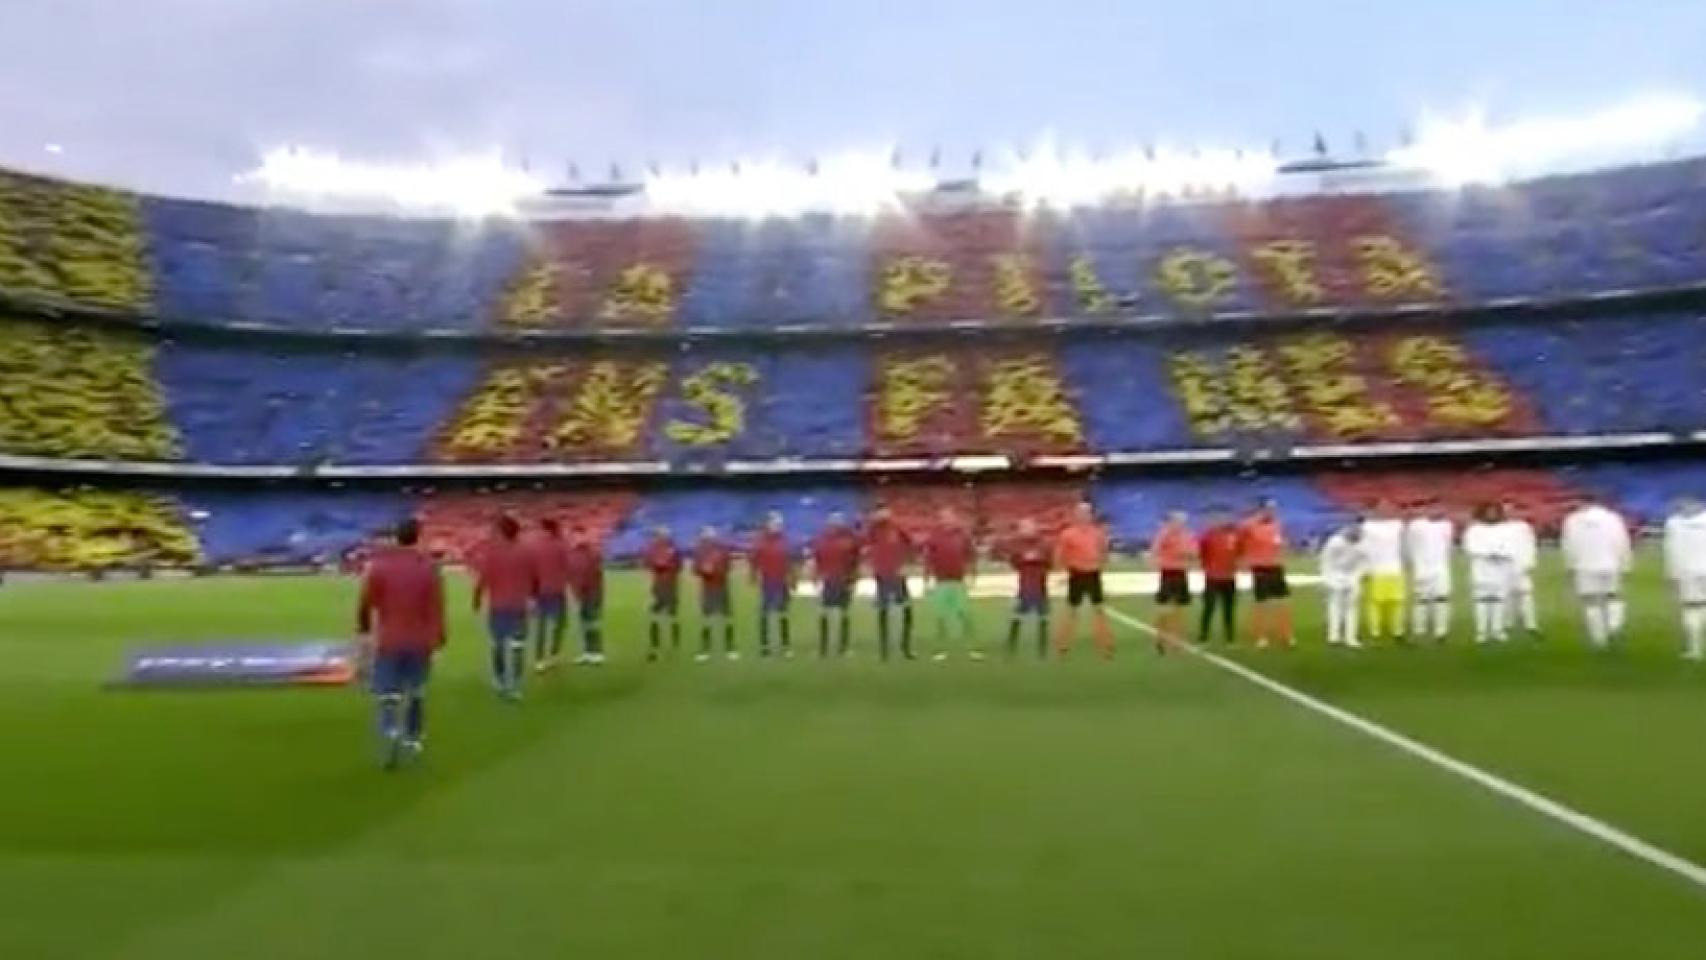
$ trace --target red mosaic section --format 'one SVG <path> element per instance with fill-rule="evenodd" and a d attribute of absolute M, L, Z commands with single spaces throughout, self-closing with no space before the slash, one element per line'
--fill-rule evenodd
<path fill-rule="evenodd" d="M 645 455 L 649 425 L 669 379 L 669 364 L 655 359 L 612 358 L 592 361 L 545 361 L 507 360 L 493 364 L 482 383 L 464 399 L 456 414 L 442 427 L 433 447 L 440 461 L 529 463 L 599 459 L 632 459 Z"/>
<path fill-rule="evenodd" d="M 516 517 L 527 530 L 548 516 L 557 519 L 566 531 L 581 527 L 603 543 L 638 505 L 639 495 L 628 491 L 590 492 L 509 492 L 449 493 L 424 498 L 416 514 L 421 523 L 423 542 L 436 553 L 449 559 L 462 560 L 470 555 L 470 550 L 489 537 L 496 518 L 505 513 Z"/>
<path fill-rule="evenodd" d="M 903 321 L 940 321 L 960 319 L 1025 318 L 1039 316 L 1046 306 L 1042 270 L 1045 259 L 1038 237 L 1022 230 L 1019 211 L 1008 209 L 982 209 L 961 211 L 907 212 L 884 215 L 875 222 L 872 235 L 873 312 L 883 319 Z"/>
<path fill-rule="evenodd" d="M 1086 484 L 1068 481 L 1047 483 L 1000 482 L 971 485 L 895 483 L 876 486 L 870 490 L 869 498 L 873 503 L 888 506 L 899 524 L 911 533 L 922 535 L 934 525 L 942 507 L 951 507 L 961 516 L 973 519 L 980 539 L 995 545 L 1012 538 L 1019 520 L 1028 517 L 1035 520 L 1045 535 L 1052 536 L 1070 519 L 1071 512 L 1087 495 Z"/>
<path fill-rule="evenodd" d="M 1322 307 L 1349 308 L 1444 301 L 1449 293 L 1440 269 L 1377 195 L 1351 194 L 1278 198 L 1259 202 L 1230 203 L 1218 207 L 1226 229 L 1237 243 L 1244 270 L 1255 279 L 1267 305 L 1277 310 L 1290 311 Z"/>
<path fill-rule="evenodd" d="M 673 325 L 677 307 L 691 282 L 698 244 L 697 229 L 682 218 L 640 218 L 624 220 L 570 220 L 541 223 L 534 228 L 534 249 L 526 267 L 512 281 L 500 308 L 499 323 L 515 326 L 557 328 L 596 327 L 663 327 Z"/>
<path fill-rule="evenodd" d="M 969 452 L 1005 453 L 1018 456 L 1075 451 L 1084 448 L 1084 431 L 1076 400 L 1052 349 L 999 348 L 977 351 L 963 348 L 950 349 L 919 348 L 882 353 L 873 366 L 874 380 L 868 400 L 867 424 L 873 452 L 883 455 L 918 455 L 941 456 Z"/>
<path fill-rule="evenodd" d="M 1405 511 L 1438 503 L 1444 505 L 1454 521 L 1461 525 L 1467 523 L 1478 505 L 1490 502 L 1514 502 L 1520 515 L 1542 529 L 1554 530 L 1583 493 L 1547 470 L 1499 469 L 1434 470 L 1361 472 L 1329 474 L 1318 477 L 1314 482 L 1330 497 L 1351 509 L 1366 510 L 1386 498 Z"/>

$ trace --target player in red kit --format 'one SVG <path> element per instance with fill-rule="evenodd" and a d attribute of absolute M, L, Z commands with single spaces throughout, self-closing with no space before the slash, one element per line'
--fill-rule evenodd
<path fill-rule="evenodd" d="M 473 599 L 474 611 L 486 610 L 491 644 L 491 665 L 494 685 L 504 700 L 519 701 L 525 664 L 528 605 L 538 593 L 533 558 L 519 540 L 519 523 L 512 517 L 505 515 L 496 520 L 493 537 L 479 550 Z"/>
<path fill-rule="evenodd" d="M 848 525 L 842 513 L 832 513 L 812 546 L 813 571 L 819 587 L 820 607 L 818 652 L 821 659 L 829 654 L 829 630 L 831 610 L 838 616 L 838 653 L 843 656 L 848 655 L 850 644 L 850 603 L 859 568 L 861 547 L 860 538 Z"/>
<path fill-rule="evenodd" d="M 1208 643 L 1214 614 L 1217 608 L 1222 612 L 1225 643 L 1235 642 L 1236 573 L 1240 562 L 1241 532 L 1237 524 L 1230 521 L 1224 511 L 1217 508 L 1209 511 L 1210 526 L 1200 536 L 1197 546 L 1197 555 L 1204 577 L 1203 605 L 1198 636 L 1198 643 Z"/>
<path fill-rule="evenodd" d="M 425 692 L 433 656 L 446 642 L 442 579 L 436 561 L 418 546 L 419 528 L 413 518 L 403 521 L 396 530 L 395 545 L 378 550 L 370 559 L 364 576 L 357 617 L 358 643 L 372 651 L 372 689 L 378 700 L 378 724 L 385 767 L 394 768 L 405 755 L 418 756 L 423 749 Z"/>
<path fill-rule="evenodd" d="M 663 622 L 668 624 L 672 651 L 679 651 L 681 634 L 678 615 L 680 574 L 682 567 L 682 555 L 673 540 L 668 527 L 660 526 L 654 529 L 652 537 L 643 555 L 643 561 L 652 578 L 648 659 L 655 661 L 660 655 Z"/>
<path fill-rule="evenodd" d="M 939 513 L 938 521 L 925 543 L 924 552 L 926 575 L 930 583 L 930 601 L 935 617 L 937 650 L 933 659 L 940 661 L 948 658 L 947 644 L 950 634 L 971 660 L 982 660 L 982 653 L 977 644 L 970 608 L 967 582 L 976 561 L 976 549 L 970 532 L 952 509 L 944 507 Z"/>
<path fill-rule="evenodd" d="M 901 653 L 907 659 L 913 659 L 912 639 L 913 615 L 906 571 L 913 552 L 912 540 L 894 521 L 888 507 L 880 506 L 873 512 L 865 531 L 865 552 L 868 557 L 875 583 L 875 600 L 878 625 L 880 657 L 886 661 L 890 650 L 890 608 L 898 606 L 901 611 Z"/>
<path fill-rule="evenodd" d="M 752 578 L 760 591 L 759 624 L 759 656 L 770 656 L 769 631 L 771 616 L 777 619 L 782 657 L 792 658 L 789 610 L 795 575 L 794 558 L 783 528 L 783 519 L 780 513 L 772 511 L 767 517 L 764 530 L 755 537 L 749 552 L 749 564 Z"/>
<path fill-rule="evenodd" d="M 540 520 L 540 532 L 527 544 L 534 563 L 537 593 L 534 604 L 535 620 L 535 670 L 542 672 L 559 664 L 567 623 L 567 598 L 569 583 L 567 548 L 562 538 L 559 524 L 553 518 Z"/>
<path fill-rule="evenodd" d="M 605 662 L 602 638 L 602 620 L 604 561 L 601 545 L 590 531 L 577 526 L 570 540 L 567 552 L 570 587 L 576 601 L 582 632 L 582 652 L 576 662 L 583 665 L 599 666 Z"/>
<path fill-rule="evenodd" d="M 1034 518 L 1026 517 L 1019 520 L 1015 539 L 1007 545 L 1007 557 L 1018 578 L 1016 602 L 1009 626 L 1007 641 L 1007 654 L 1010 659 L 1016 656 L 1023 622 L 1028 615 L 1036 618 L 1036 651 L 1039 659 L 1046 658 L 1049 642 L 1049 606 L 1048 579 L 1052 564 L 1052 545 L 1041 536 Z"/>
<path fill-rule="evenodd" d="M 1253 512 L 1240 526 L 1240 554 L 1250 569 L 1254 602 L 1251 619 L 1257 647 L 1266 647 L 1271 632 L 1276 642 L 1289 648 L 1294 645 L 1288 586 L 1284 565 L 1285 538 L 1274 500 L 1263 496 Z"/>
<path fill-rule="evenodd" d="M 700 651 L 696 657 L 699 662 L 706 662 L 711 658 L 713 625 L 720 622 L 723 631 L 725 657 L 730 660 L 738 659 L 731 616 L 729 576 L 732 564 L 732 551 L 720 540 L 715 527 L 707 526 L 701 530 L 692 559 L 694 573 L 698 580 L 700 589 L 701 637 Z"/>

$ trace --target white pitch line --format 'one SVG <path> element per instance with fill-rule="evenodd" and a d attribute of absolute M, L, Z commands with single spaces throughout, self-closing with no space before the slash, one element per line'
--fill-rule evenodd
<path fill-rule="evenodd" d="M 1647 863 L 1674 874 L 1701 888 L 1706 888 L 1706 867 L 1656 846 L 1607 823 L 1445 753 L 1384 726 L 1281 683 L 1257 671 L 1189 643 L 1177 645 L 1190 654 L 1296 704 L 1469 781 Z M 1153 636 L 1159 633 L 1153 626 L 1109 606 L 1109 615 L 1130 627 Z"/>

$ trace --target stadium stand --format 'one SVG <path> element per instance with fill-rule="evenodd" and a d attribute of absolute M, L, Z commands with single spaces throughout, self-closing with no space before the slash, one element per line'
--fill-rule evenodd
<path fill-rule="evenodd" d="M 807 535 L 830 513 L 889 503 L 912 526 L 945 504 L 974 517 L 993 541 L 1025 514 L 1053 522 L 1086 494 L 1105 512 L 1120 542 L 1136 548 L 1167 509 L 1276 497 L 1298 535 L 1313 536 L 1379 497 L 1465 510 L 1478 498 L 1515 498 L 1545 526 L 1576 498 L 1595 491 L 1647 520 L 1693 481 L 1696 461 L 1579 464 L 1560 439 L 1667 446 L 1688 457 L 1706 422 L 1706 161 L 1694 160 L 1451 193 L 1359 194 L 1026 211 L 996 203 L 929 205 L 868 218 L 819 215 L 749 221 L 669 217 L 473 222 L 315 215 L 159 198 L 0 172 L 0 452 L 12 474 L 0 488 L 0 566 L 57 568 L 334 562 L 406 512 L 422 515 L 434 545 L 458 555 L 498 509 L 571 515 L 626 556 L 656 523 L 686 534 L 707 522 L 742 534 L 775 508 Z M 1474 468 L 1378 460 L 1448 451 Z M 1515 465 L 1492 456 L 1530 443 L 1553 460 Z M 994 458 L 975 479 L 951 473 L 965 457 Z M 419 493 L 449 475 L 485 484 Z M 1272 463 L 1309 453 L 1308 469 Z M 222 485 L 178 485 L 191 472 Z M 327 489 L 368 473 L 361 489 Z"/>

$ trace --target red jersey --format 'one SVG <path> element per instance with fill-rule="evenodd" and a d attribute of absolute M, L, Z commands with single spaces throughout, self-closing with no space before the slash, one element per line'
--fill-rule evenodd
<path fill-rule="evenodd" d="M 924 556 L 926 570 L 932 578 L 942 581 L 957 581 L 964 580 L 975 558 L 975 548 L 970 535 L 965 529 L 955 526 L 942 526 L 933 531 L 925 543 Z"/>
<path fill-rule="evenodd" d="M 480 551 L 476 574 L 475 601 L 477 605 L 484 603 L 493 611 L 506 612 L 525 612 L 530 599 L 537 595 L 534 559 L 527 548 L 518 542 L 496 538 L 487 542 Z"/>
<path fill-rule="evenodd" d="M 569 585 L 577 598 L 597 597 L 603 589 L 603 556 L 599 545 L 590 541 L 580 541 L 569 544 L 565 552 Z"/>
<path fill-rule="evenodd" d="M 442 646 L 445 640 L 442 579 L 437 565 L 425 551 L 412 547 L 395 546 L 381 550 L 371 558 L 364 576 L 358 611 L 358 632 L 365 635 L 374 630 L 374 619 L 378 621 L 375 639 L 378 650 L 383 653 L 428 652 Z"/>
<path fill-rule="evenodd" d="M 1234 579 L 1240 560 L 1241 535 L 1238 526 L 1228 523 L 1210 528 L 1201 535 L 1198 545 L 1198 553 L 1204 576 L 1209 579 L 1224 580 Z"/>
<path fill-rule="evenodd" d="M 533 562 L 537 588 L 541 597 L 560 597 L 567 592 L 569 581 L 569 571 L 565 545 L 561 539 L 547 534 L 538 536 L 528 542 L 527 546 Z"/>
<path fill-rule="evenodd" d="M 792 583 L 793 562 L 786 536 L 778 532 L 765 531 L 756 536 L 749 552 L 749 563 L 758 579 L 768 584 Z"/>
<path fill-rule="evenodd" d="M 848 527 L 825 528 L 813 542 L 813 562 L 819 577 L 825 580 L 840 582 L 850 580 L 856 576 L 860 561 L 861 545 L 859 536 Z"/>
<path fill-rule="evenodd" d="M 1251 567 L 1280 567 L 1283 562 L 1284 536 L 1279 521 L 1275 518 L 1251 517 L 1240 526 L 1241 541 L 1240 546 L 1241 553 Z"/>
<path fill-rule="evenodd" d="M 910 539 L 900 527 L 891 521 L 872 523 L 865 534 L 865 546 L 873 574 L 882 579 L 890 579 L 900 576 L 911 556 L 912 546 Z"/>
<path fill-rule="evenodd" d="M 648 546 L 643 556 L 644 565 L 651 572 L 654 585 L 676 585 L 682 568 L 682 556 L 680 551 L 672 541 L 654 539 Z"/>
<path fill-rule="evenodd" d="M 732 553 L 724 544 L 714 541 L 701 541 L 696 548 L 693 559 L 693 569 L 704 589 L 722 589 L 726 587 L 732 562 Z"/>
<path fill-rule="evenodd" d="M 1018 538 L 1009 549 L 1009 562 L 1018 575 L 1018 592 L 1020 597 L 1034 597 L 1046 594 L 1048 575 L 1052 566 L 1051 547 L 1043 537 Z"/>
<path fill-rule="evenodd" d="M 1196 551 L 1196 541 L 1188 527 L 1181 525 L 1175 526 L 1169 523 L 1163 525 L 1153 540 L 1151 548 L 1158 570 L 1164 571 L 1183 572 L 1188 570 L 1191 560 Z"/>

